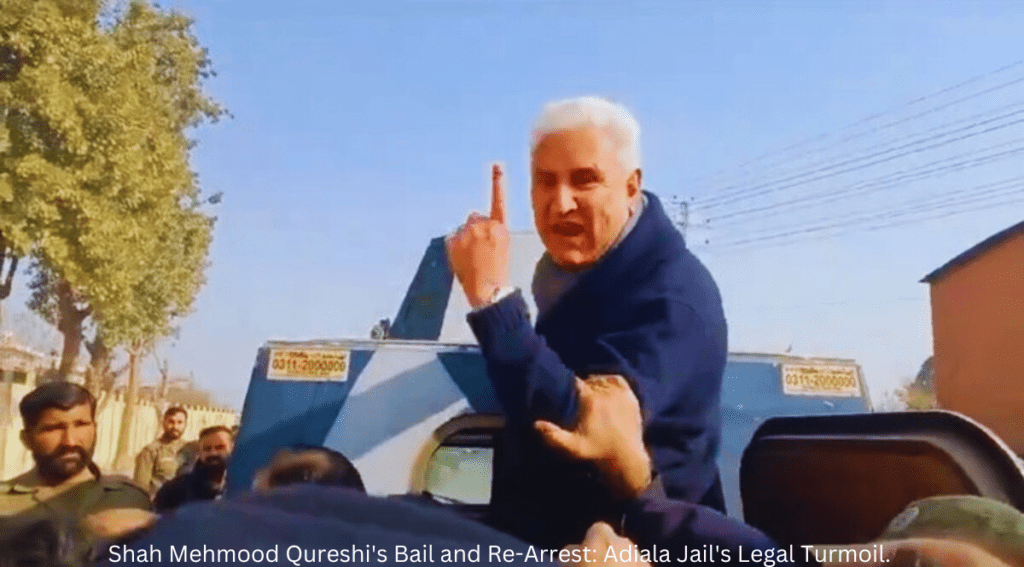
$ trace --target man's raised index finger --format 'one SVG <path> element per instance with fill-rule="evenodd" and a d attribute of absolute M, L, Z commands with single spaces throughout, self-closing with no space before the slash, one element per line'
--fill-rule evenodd
<path fill-rule="evenodd" d="M 500 164 L 495 163 L 492 167 L 492 207 L 490 216 L 491 220 L 504 224 L 506 219 L 505 197 L 504 192 L 503 172 Z"/>

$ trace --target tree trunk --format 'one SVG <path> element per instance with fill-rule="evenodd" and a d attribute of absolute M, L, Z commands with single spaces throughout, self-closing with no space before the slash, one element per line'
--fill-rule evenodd
<path fill-rule="evenodd" d="M 67 381 L 74 371 L 77 362 L 78 354 L 83 340 L 80 324 L 64 333 L 64 339 L 61 360 L 57 370 L 57 378 L 62 381 Z"/>
<path fill-rule="evenodd" d="M 90 312 L 76 307 L 73 291 L 67 281 L 61 280 L 57 285 L 58 303 L 58 329 L 64 336 L 63 346 L 60 364 L 57 370 L 58 380 L 67 381 L 74 371 L 83 341 L 82 324 Z"/>
<path fill-rule="evenodd" d="M 0 278 L 3 278 L 0 282 L 0 303 L 11 294 L 13 280 L 17 267 L 19 259 L 10 244 L 0 231 Z M 5 267 L 7 269 L 6 276 L 4 274 Z"/>
<path fill-rule="evenodd" d="M 157 421 L 162 422 L 164 412 L 171 406 L 167 400 L 169 381 L 169 365 L 166 358 L 161 362 L 158 357 L 154 356 L 157 360 L 158 365 L 158 369 L 161 375 L 160 385 L 157 391 L 154 408 L 157 413 Z"/>
<path fill-rule="evenodd" d="M 127 393 L 124 400 L 125 407 L 115 455 L 114 466 L 115 471 L 131 474 L 134 457 L 130 452 L 135 418 L 137 411 L 139 386 L 142 355 L 142 345 L 140 341 L 136 341 L 129 349 L 128 382 Z"/>
<path fill-rule="evenodd" d="M 111 354 L 109 349 L 106 345 L 104 338 L 101 331 L 97 331 L 95 338 L 90 342 L 86 342 L 85 344 L 90 356 L 89 366 L 87 370 L 85 387 L 98 399 L 106 383 L 110 380 L 111 364 Z"/>

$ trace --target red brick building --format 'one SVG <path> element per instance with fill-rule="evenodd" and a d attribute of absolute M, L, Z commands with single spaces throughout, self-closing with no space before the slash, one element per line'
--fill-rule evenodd
<path fill-rule="evenodd" d="M 994 235 L 961 254 L 925 277 L 923 281 L 930 284 L 934 351 L 934 384 L 938 403 L 941 408 L 961 412 L 994 430 L 1019 454 L 1024 454 L 1024 221 Z"/>

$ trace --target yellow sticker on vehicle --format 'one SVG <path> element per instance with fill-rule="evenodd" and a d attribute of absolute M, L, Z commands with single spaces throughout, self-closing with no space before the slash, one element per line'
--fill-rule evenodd
<path fill-rule="evenodd" d="M 783 365 L 782 369 L 783 385 L 784 394 L 793 395 L 808 395 L 846 397 L 856 397 L 861 395 L 860 379 L 857 366 L 817 365 Z"/>
<path fill-rule="evenodd" d="M 349 350 L 335 349 L 298 349 L 276 348 L 270 350 L 267 378 L 271 380 L 320 381 L 335 381 L 342 382 L 347 380 L 348 374 L 350 354 Z"/>

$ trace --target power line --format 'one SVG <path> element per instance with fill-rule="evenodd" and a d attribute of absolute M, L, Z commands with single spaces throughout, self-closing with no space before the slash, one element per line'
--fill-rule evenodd
<path fill-rule="evenodd" d="M 970 204 L 977 201 L 998 197 L 1014 195 L 1020 182 L 1024 181 L 1024 176 L 1011 180 L 989 184 L 986 190 L 977 190 L 987 186 L 981 186 L 970 191 L 960 190 L 949 192 L 918 201 L 906 202 L 899 206 L 891 208 L 851 214 L 831 218 L 829 223 L 848 224 L 855 224 L 880 218 L 887 218 L 893 214 L 901 215 L 930 210 L 938 205 L 955 205 Z M 744 241 L 756 241 L 764 235 L 788 234 L 791 229 L 781 226 L 746 232 Z M 722 246 L 730 244 L 726 242 Z"/>
<path fill-rule="evenodd" d="M 850 130 L 901 110 L 924 102 L 1020 66 L 1024 64 L 1024 60 L 1018 60 L 989 72 L 978 75 L 961 82 L 926 95 L 918 97 L 888 110 L 873 114 L 840 128 L 833 132 L 823 133 L 777 150 L 773 150 L 731 167 L 741 169 L 775 155 L 784 154 L 790 150 L 800 148 L 842 132 Z M 1024 77 L 961 98 L 931 110 L 899 120 L 891 122 L 863 133 L 845 138 L 824 148 L 834 147 L 852 139 L 892 127 L 962 102 L 973 99 L 1024 81 Z M 723 176 L 727 171 L 723 170 L 704 179 L 711 179 Z M 813 152 L 806 152 L 795 157 L 798 158 Z M 786 159 L 775 163 L 784 163 Z"/>
<path fill-rule="evenodd" d="M 778 218 L 781 212 L 813 207 L 943 175 L 964 171 L 1010 158 L 1024 152 L 1021 138 L 939 159 L 926 164 L 847 184 L 840 188 L 802 195 L 763 205 L 730 211 L 726 207 L 741 200 L 766 195 L 832 178 L 1013 127 L 1024 122 L 1024 110 L 1004 111 L 1020 108 L 1024 101 L 1016 101 L 996 108 L 947 122 L 879 143 L 849 151 L 781 172 L 769 172 L 774 178 L 749 186 L 734 185 L 725 187 L 727 191 L 691 202 L 707 210 L 726 209 L 706 220 L 707 227 L 715 231 L 721 226 L 710 222 L 763 212 Z M 961 189 L 928 197 L 926 201 L 906 203 L 902 209 L 889 207 L 880 211 L 859 212 L 831 218 L 830 223 L 796 230 L 762 229 L 754 233 L 763 235 L 711 245 L 715 249 L 730 249 L 768 243 L 779 244 L 782 240 L 797 241 L 802 236 L 869 224 L 867 230 L 876 230 L 877 223 L 889 219 L 900 219 L 885 226 L 922 222 L 946 211 L 946 216 L 979 210 L 978 206 L 964 210 L 965 205 L 980 205 L 982 209 L 1018 202 L 1004 200 L 1018 195 L 1017 187 L 1006 185 L 1019 179 L 1015 178 L 967 189 Z M 854 132 L 824 146 L 774 161 L 775 166 L 796 161 L 802 157 L 817 154 L 851 141 L 928 115 L 1023 82 L 1022 76 L 937 105 L 906 117 L 895 119 L 861 132 Z M 832 134 L 825 134 L 745 162 L 741 167 L 790 150 L 857 128 L 894 112 L 890 111 L 870 116 Z M 1021 65 L 1024 59 L 911 101 L 899 108 L 912 106 Z M 735 221 L 724 226 L 734 226 L 743 221 Z M 993 152 L 996 148 L 1010 148 L 1005 151 Z"/>
<path fill-rule="evenodd" d="M 707 219 L 707 223 L 716 227 L 733 226 L 743 221 L 736 221 L 722 225 L 715 221 L 766 212 L 777 214 L 781 211 L 789 211 L 809 208 L 854 197 L 860 197 L 909 183 L 959 172 L 1000 161 L 1024 153 L 1024 144 L 1009 150 L 989 154 L 972 159 L 957 161 L 952 161 L 996 148 L 1003 147 L 1024 141 L 1023 137 L 1011 141 L 959 154 L 924 164 L 918 167 L 901 170 L 872 179 L 853 183 L 840 188 L 801 196 L 764 205 L 722 213 Z"/>
<path fill-rule="evenodd" d="M 956 190 L 917 201 L 906 202 L 898 206 L 879 210 L 864 211 L 831 219 L 832 224 L 824 225 L 828 227 L 852 224 L 920 212 L 925 212 L 939 208 L 973 203 L 997 197 L 1012 196 L 1020 192 L 1024 176 L 1020 176 L 999 182 L 980 186 L 969 190 Z M 772 235 L 763 238 L 767 239 L 774 238 L 778 235 L 788 235 L 792 232 L 779 232 L 784 227 L 773 227 L 773 228 L 757 230 L 753 234 L 768 233 Z M 760 240 L 758 238 L 747 238 L 740 243 Z M 723 246 L 731 244 L 727 242 Z M 978 190 L 983 188 L 987 190 Z"/>
<path fill-rule="evenodd" d="M 925 217 L 908 221 L 902 221 L 892 222 L 865 228 L 866 231 L 875 231 L 893 227 L 925 221 L 946 218 L 959 215 L 986 210 L 997 207 L 1001 207 L 1014 204 L 1024 203 L 1024 197 L 982 205 L 966 209 L 957 209 L 943 214 Z"/>
<path fill-rule="evenodd" d="M 933 149 L 1010 127 L 1024 122 L 1023 118 L 1004 124 L 991 127 L 981 131 L 961 136 L 879 159 L 862 164 L 833 171 L 837 168 L 867 159 L 883 155 L 889 151 L 879 153 L 843 162 L 786 179 L 780 181 L 794 181 L 791 183 L 771 188 L 771 184 L 763 184 L 754 188 L 764 188 L 744 196 L 736 196 L 732 198 L 706 205 L 702 208 L 712 208 L 733 203 L 746 198 L 774 193 L 786 189 L 856 171 Z M 798 181 L 797 179 L 816 174 L 822 174 Z"/>
<path fill-rule="evenodd" d="M 813 238 L 801 237 L 780 241 L 775 239 L 821 232 L 838 228 L 843 228 L 864 223 L 837 223 L 833 225 L 828 225 L 810 228 L 785 234 L 781 234 L 760 238 L 721 244 L 707 245 L 702 248 L 713 253 L 723 252 L 746 251 L 768 247 L 783 246 L 817 238 L 831 238 L 840 236 L 843 232 L 817 236 Z M 1018 198 L 1009 200 L 995 202 L 964 209 L 960 208 L 950 211 L 945 211 L 940 214 L 931 215 L 905 220 L 901 220 L 865 227 L 860 230 L 873 231 L 934 220 L 1016 204 L 1024 203 L 1024 198 Z"/>
<path fill-rule="evenodd" d="M 999 112 L 1024 105 L 1024 101 L 1018 101 L 994 109 L 950 122 L 944 123 L 927 129 L 871 146 L 857 151 L 871 151 L 881 147 L 889 147 L 896 143 L 936 131 L 951 126 L 968 123 L 973 127 L 1013 116 L 1024 112 L 1020 111 L 1008 114 L 986 121 L 978 120 L 981 118 Z M 751 188 L 737 184 L 722 188 L 723 190 L 739 188 L 743 191 L 732 191 L 724 195 L 714 195 L 705 200 L 694 198 L 693 203 L 697 205 L 711 203 L 731 196 L 735 194 L 741 194 Z M 792 169 L 781 174 L 790 175 L 803 171 L 810 167 L 815 167 L 829 164 L 836 159 L 847 159 L 851 152 L 808 164 L 804 164 L 798 169 Z M 936 139 L 941 136 L 937 135 L 926 139 Z M 768 175 L 770 171 L 762 175 Z"/>
<path fill-rule="evenodd" d="M 943 138 L 951 134 L 967 131 L 977 127 L 989 124 L 998 119 L 991 120 L 977 123 L 945 133 L 929 136 L 919 140 L 889 149 L 852 158 L 775 181 L 764 183 L 750 187 L 727 198 L 703 204 L 703 208 L 712 208 L 738 201 L 742 198 L 764 194 L 806 183 L 806 182 L 778 187 L 770 191 L 763 191 L 740 197 L 742 193 L 746 193 L 755 189 L 759 189 L 809 176 L 885 155 L 895 151 L 903 150 L 925 143 Z M 893 159 L 937 148 L 1023 123 L 1024 118 L 992 126 L 981 131 L 963 135 L 908 152 L 901 153 L 890 157 Z M 839 174 L 858 170 L 868 166 L 884 163 L 892 159 L 874 161 L 857 168 L 842 170 Z M 1022 114 L 1024 110 L 1004 116 L 1010 117 Z"/>
<path fill-rule="evenodd" d="M 994 197 L 1000 197 L 1013 196 L 1021 192 L 1018 188 L 1022 185 L 1017 185 L 1006 188 L 996 195 L 989 194 L 983 197 L 973 196 L 969 198 L 963 198 L 932 204 L 922 204 L 907 209 L 884 212 L 880 211 L 871 212 L 855 217 L 849 217 L 836 222 L 799 229 L 773 233 L 768 235 L 722 243 L 721 246 L 730 246 L 769 241 L 796 235 L 815 233 L 835 228 L 842 228 L 860 225 L 887 218 L 899 218 L 917 213 L 954 208 L 959 206 L 988 200 Z M 1006 189 L 1015 189 L 1010 191 Z"/>

